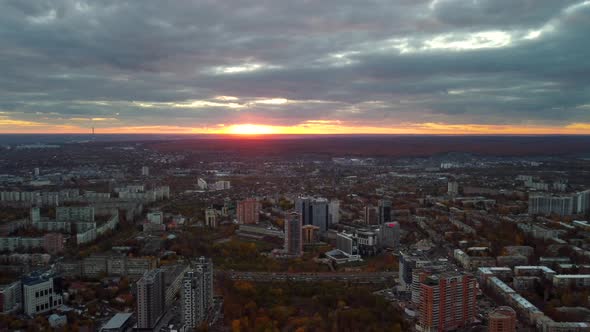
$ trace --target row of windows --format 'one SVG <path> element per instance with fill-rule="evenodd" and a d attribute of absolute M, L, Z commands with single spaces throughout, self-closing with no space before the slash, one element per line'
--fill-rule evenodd
<path fill-rule="evenodd" d="M 49 302 L 47 303 L 46 303 L 39 305 L 36 306 L 36 312 L 37 312 L 51 308 L 50 307 L 50 302 Z M 58 299 L 53 301 L 53 306 L 61 305 L 62 302 L 61 299 Z"/>
<path fill-rule="evenodd" d="M 35 297 L 38 298 L 42 296 L 46 296 L 53 293 L 53 289 L 51 288 L 35 292 Z"/>

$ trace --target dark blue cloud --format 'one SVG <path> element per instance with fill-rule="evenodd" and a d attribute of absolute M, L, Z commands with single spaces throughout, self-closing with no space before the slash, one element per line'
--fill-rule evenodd
<path fill-rule="evenodd" d="M 0 111 L 2 116 L 17 120 L 38 121 L 52 124 L 77 123 L 71 119 L 97 117 L 115 119 L 104 126 L 153 125 L 206 126 L 249 120 L 272 124 L 295 125 L 309 120 L 330 119 L 362 125 L 387 125 L 396 123 L 436 121 L 450 123 L 565 125 L 590 121 L 590 46 L 587 42 L 587 33 L 590 29 L 590 2 L 578 0 L 502 0 L 294 1 L 200 1 L 164 3 L 157 1 L 54 1 L 20 0 L 0 2 Z M 271 98 L 287 98 L 289 102 L 276 104 L 259 102 Z M 234 96 L 236 100 L 224 100 L 218 96 Z"/>

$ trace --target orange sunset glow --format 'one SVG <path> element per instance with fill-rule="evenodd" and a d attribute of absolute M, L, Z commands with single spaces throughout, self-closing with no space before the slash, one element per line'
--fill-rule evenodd
<path fill-rule="evenodd" d="M 571 134 L 573 135 L 586 134 L 590 134 L 590 124 L 578 123 L 562 127 L 538 126 L 491 125 L 468 124 L 460 125 L 437 123 L 407 124 L 405 126 L 395 127 L 359 126 L 349 126 L 319 123 L 313 123 L 294 126 L 279 126 L 248 124 L 240 125 L 233 125 L 223 129 L 204 133 L 243 135 L 261 135 L 278 134 L 299 135 L 346 134 L 423 134 L 456 135 L 487 135 L 492 134 L 515 135 Z"/>
<path fill-rule="evenodd" d="M 533 126 L 499 125 L 461 124 L 430 123 L 408 123 L 394 127 L 358 125 L 349 125 L 328 121 L 311 121 L 303 124 L 291 126 L 285 126 L 249 123 L 241 124 L 222 125 L 211 127 L 156 126 L 95 127 L 96 134 L 200 134 L 247 136 L 284 135 L 365 134 L 420 135 L 490 135 L 496 134 L 503 135 L 544 135 L 548 134 L 571 135 L 585 135 L 590 134 L 590 123 L 575 123 L 565 126 Z M 0 133 L 10 134 L 15 133 L 57 133 L 80 134 L 90 133 L 92 129 L 73 124 L 67 124 L 51 126 L 35 122 L 13 121 L 0 121 Z"/>
<path fill-rule="evenodd" d="M 270 126 L 264 125 L 246 124 L 242 124 L 238 125 L 233 125 L 226 129 L 221 132 L 228 134 L 241 135 L 262 135 L 275 134 L 280 133 L 275 126 Z"/>

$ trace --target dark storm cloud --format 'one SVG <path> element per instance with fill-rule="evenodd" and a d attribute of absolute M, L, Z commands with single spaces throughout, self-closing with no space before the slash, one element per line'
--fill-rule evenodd
<path fill-rule="evenodd" d="M 208 126 L 245 122 L 287 125 L 296 125 L 311 120 L 337 120 L 356 125 L 388 125 L 406 122 L 432 122 L 490 124 L 540 124 L 557 125 L 590 122 L 590 46 L 586 39 L 590 26 L 590 1 L 521 0 L 346 1 L 200 1 L 163 3 L 159 1 L 59 1 L 15 0 L 0 2 L 0 108 L 1 116 L 19 120 L 78 125 L 85 119 L 102 118 L 105 126 L 151 125 Z M 264 101 L 283 97 L 286 101 Z M 233 96 L 237 99 L 225 99 L 218 96 Z"/>
<path fill-rule="evenodd" d="M 480 0 L 476 1 L 466 0 L 438 0 L 433 2 L 432 5 L 436 19 L 443 23 L 458 27 L 462 26 L 471 29 L 475 27 L 505 28 L 510 27 L 512 28 L 527 27 L 543 24 L 553 17 L 564 8 L 582 2 L 575 0 L 563 0 L 559 1 L 549 0 Z"/>

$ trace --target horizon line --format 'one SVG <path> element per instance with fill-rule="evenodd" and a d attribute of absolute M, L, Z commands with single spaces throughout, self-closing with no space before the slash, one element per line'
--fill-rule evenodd
<path fill-rule="evenodd" d="M 462 136 L 590 136 L 590 133 L 500 133 L 459 133 L 455 134 L 449 133 L 378 133 L 374 134 L 370 133 L 298 133 L 285 134 L 277 133 L 253 134 L 216 133 L 189 133 L 157 132 L 135 133 L 109 133 L 65 132 L 64 133 L 48 132 L 0 132 L 0 135 L 52 135 L 76 135 L 93 137 L 98 136 L 117 135 L 122 136 L 138 136 L 142 135 L 147 136 L 165 135 L 188 136 L 201 136 L 234 137 L 251 138 L 256 137 L 301 136 L 378 136 L 449 136 L 453 137 Z"/>

